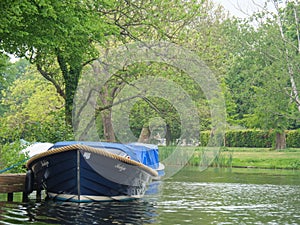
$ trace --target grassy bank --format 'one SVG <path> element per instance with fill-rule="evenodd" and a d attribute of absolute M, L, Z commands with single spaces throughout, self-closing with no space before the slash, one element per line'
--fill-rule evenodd
<path fill-rule="evenodd" d="M 300 169 L 300 149 L 287 149 L 280 151 L 264 148 L 221 148 L 212 165 L 214 167 L 232 167 L 251 168 L 274 169 Z M 201 162 L 201 157 L 203 152 L 203 148 L 197 147 L 192 155 L 193 155 L 189 161 L 189 165 L 193 165 L 198 166 Z M 174 151 L 175 147 L 160 147 L 160 156 L 162 160 L 167 157 Z"/>

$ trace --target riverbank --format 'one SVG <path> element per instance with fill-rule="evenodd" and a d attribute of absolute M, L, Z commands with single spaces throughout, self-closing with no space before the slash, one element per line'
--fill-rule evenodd
<path fill-rule="evenodd" d="M 244 168 L 249 168 L 272 169 L 295 169 L 300 170 L 300 149 L 287 149 L 279 151 L 277 150 L 265 148 L 231 148 L 228 147 L 220 149 L 219 153 L 212 164 L 213 167 L 221 167 Z M 203 148 L 197 147 L 194 152 L 193 157 L 189 161 L 189 165 L 196 166 L 200 165 L 201 159 L 201 155 L 203 151 Z M 165 158 L 176 148 L 172 147 L 160 147 L 160 153 L 163 160 Z"/>
<path fill-rule="evenodd" d="M 244 167 L 272 169 L 300 169 L 300 149 L 288 149 L 280 151 L 269 149 L 252 149 L 248 148 L 244 149 L 234 148 L 229 148 L 227 152 L 221 151 L 225 158 L 232 154 L 232 167 Z"/>

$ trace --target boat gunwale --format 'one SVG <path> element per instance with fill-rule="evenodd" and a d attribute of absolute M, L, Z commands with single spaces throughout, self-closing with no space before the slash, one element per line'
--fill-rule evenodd
<path fill-rule="evenodd" d="M 26 165 L 27 169 L 30 169 L 30 164 L 34 163 L 36 160 L 52 155 L 60 153 L 69 151 L 82 150 L 93 153 L 105 156 L 106 157 L 121 161 L 127 164 L 137 166 L 141 168 L 150 174 L 155 177 L 158 177 L 158 172 L 151 168 L 139 162 L 132 160 L 132 159 L 109 152 L 103 148 L 96 148 L 85 145 L 79 144 L 72 144 L 74 145 L 70 145 L 57 148 L 46 151 L 38 154 L 32 157 L 27 161 Z"/>

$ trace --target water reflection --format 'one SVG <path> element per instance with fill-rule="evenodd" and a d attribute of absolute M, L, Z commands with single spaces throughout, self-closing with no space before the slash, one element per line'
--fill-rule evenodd
<path fill-rule="evenodd" d="M 112 202 L 90 203 L 70 203 L 56 202 L 49 200 L 38 203 L 34 202 L 24 203 L 2 203 L 0 211 L 4 212 L 0 217 L 0 224 L 27 224 L 31 223 L 40 224 L 104 224 L 127 224 L 138 225 L 155 223 L 157 215 L 155 208 L 151 202 L 142 200 L 127 202 Z"/>

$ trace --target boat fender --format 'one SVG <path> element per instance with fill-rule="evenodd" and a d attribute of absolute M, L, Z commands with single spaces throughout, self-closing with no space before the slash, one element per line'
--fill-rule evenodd
<path fill-rule="evenodd" d="M 27 195 L 33 192 L 34 180 L 34 175 L 32 171 L 33 170 L 29 170 L 26 172 L 25 185 L 25 192 Z"/>

